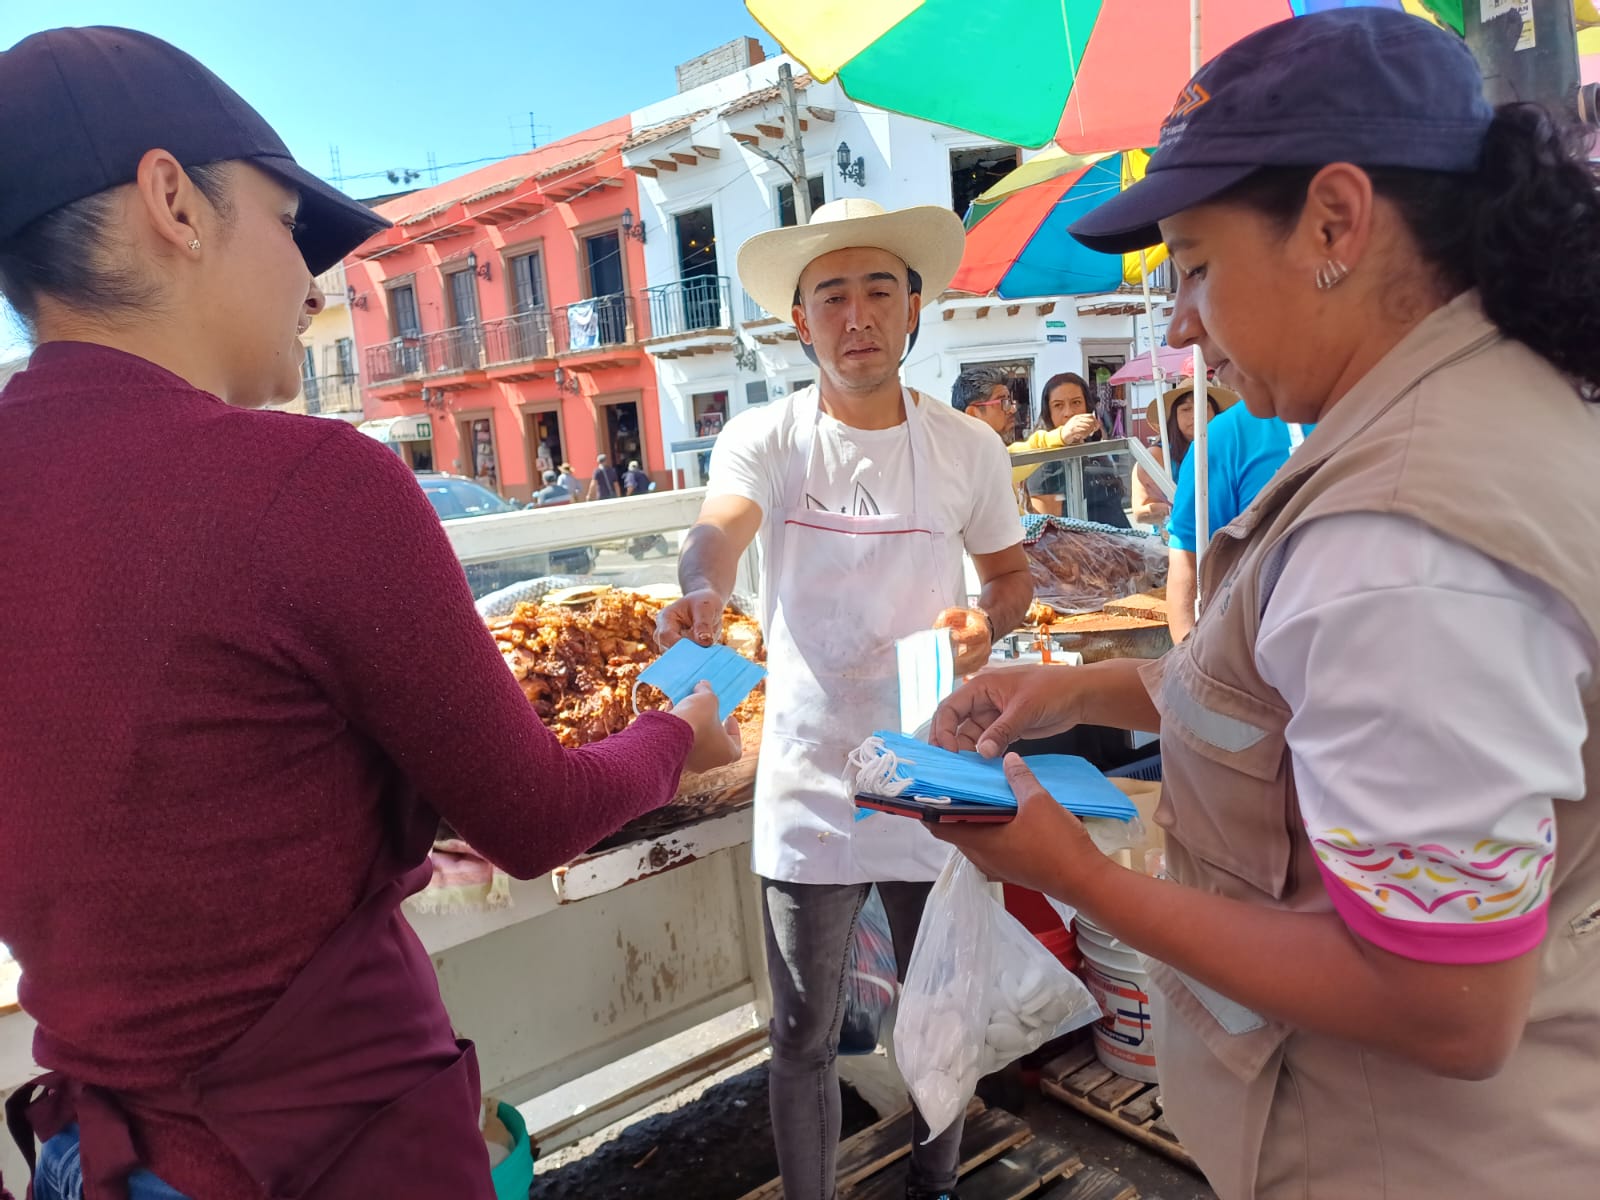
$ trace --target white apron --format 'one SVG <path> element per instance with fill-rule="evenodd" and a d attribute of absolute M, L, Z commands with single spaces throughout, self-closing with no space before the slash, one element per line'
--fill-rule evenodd
<path fill-rule="evenodd" d="M 847 755 L 876 729 L 898 727 L 899 707 L 894 641 L 930 626 L 944 608 L 960 604 L 947 559 L 946 532 L 932 499 L 935 487 L 926 450 L 926 423 L 910 391 L 904 391 L 912 476 L 911 514 L 856 517 L 810 510 L 803 503 L 821 413 L 815 385 L 792 398 L 794 441 L 764 566 L 768 663 L 766 714 L 755 790 L 753 870 L 763 877 L 792 882 L 824 884 L 935 879 L 950 852 L 917 821 L 878 812 L 857 822 L 852 790 L 844 782 Z"/>

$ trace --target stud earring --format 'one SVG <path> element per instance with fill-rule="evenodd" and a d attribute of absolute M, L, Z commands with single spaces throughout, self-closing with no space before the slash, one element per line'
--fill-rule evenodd
<path fill-rule="evenodd" d="M 198 251 L 201 247 L 200 239 L 196 237 L 190 240 L 187 247 L 192 251 Z"/>
<path fill-rule="evenodd" d="M 1321 290 L 1327 291 L 1335 287 L 1351 274 L 1349 267 L 1340 260 L 1330 258 L 1317 271 L 1315 276 L 1317 287 Z"/>

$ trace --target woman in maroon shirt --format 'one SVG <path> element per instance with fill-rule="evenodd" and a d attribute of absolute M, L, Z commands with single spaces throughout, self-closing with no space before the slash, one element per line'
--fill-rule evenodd
<path fill-rule="evenodd" d="M 343 423 L 255 410 L 299 390 L 300 334 L 324 302 L 312 279 L 386 223 L 299 168 L 263 120 L 199 63 L 157 39 L 120 29 L 80 29 L 37 34 L 0 55 L 0 288 L 36 335 L 31 363 L 0 395 L 0 512 L 0 887 L 0 935 L 23 967 L 20 1001 L 38 1023 L 34 1057 L 51 1072 L 6 1106 L 28 1159 L 45 1142 L 36 1200 L 110 1200 L 175 1195 L 216 1200 L 330 1200 L 358 1195 L 492 1200 L 471 1044 L 455 1040 L 428 958 L 398 909 L 428 879 L 427 852 L 441 816 L 503 869 L 524 878 L 545 872 L 674 794 L 680 773 L 734 760 L 739 744 L 706 691 L 599 744 L 569 752 L 540 724 L 496 650 L 433 510 L 396 456 Z"/>

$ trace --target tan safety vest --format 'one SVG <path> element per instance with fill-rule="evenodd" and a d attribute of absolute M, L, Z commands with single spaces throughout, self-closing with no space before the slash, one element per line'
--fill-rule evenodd
<path fill-rule="evenodd" d="M 1325 913 L 1332 908 L 1302 823 L 1284 732 L 1292 711 L 1255 668 L 1255 643 L 1281 545 L 1303 523 L 1338 512 L 1379 512 L 1406 515 L 1554 587 L 1600 638 L 1600 417 L 1548 363 L 1487 321 L 1476 293 L 1467 293 L 1425 320 L 1329 412 L 1249 509 L 1214 538 L 1202 569 L 1203 616 L 1191 638 L 1144 672 L 1162 717 L 1165 791 L 1157 818 L 1169 841 L 1169 870 L 1186 885 L 1272 908 Z M 1156 964 L 1151 968 L 1161 1003 L 1157 1048 L 1167 1118 L 1224 1200 L 1400 1200 L 1532 1197 L 1567 1200 L 1600 1195 L 1600 768 L 1599 679 L 1584 698 L 1591 734 L 1584 749 L 1587 795 L 1556 799 L 1557 854 L 1541 973 L 1523 1040 L 1506 1067 L 1489 1082 L 1455 1081 L 1350 1043 L 1265 1021 Z M 1484 654 L 1515 655 L 1517 646 L 1483 646 Z M 1418 788 L 1427 787 L 1427 764 L 1417 762 Z M 1473 687 L 1469 661 L 1458 686 Z"/>

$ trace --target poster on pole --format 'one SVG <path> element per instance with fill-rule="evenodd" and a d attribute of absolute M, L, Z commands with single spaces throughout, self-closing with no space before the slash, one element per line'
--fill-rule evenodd
<path fill-rule="evenodd" d="M 1536 36 L 1533 11 L 1533 0 L 1480 0 L 1481 5 L 1480 14 L 1482 23 L 1487 24 L 1509 12 L 1516 11 L 1521 17 L 1521 33 L 1513 49 L 1518 52 L 1534 48 L 1536 44 Z"/>

